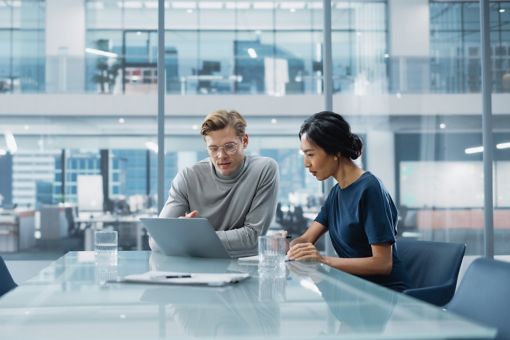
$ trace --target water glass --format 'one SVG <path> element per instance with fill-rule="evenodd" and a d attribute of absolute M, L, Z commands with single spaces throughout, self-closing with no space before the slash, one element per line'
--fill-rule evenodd
<path fill-rule="evenodd" d="M 259 265 L 259 272 L 264 273 L 270 273 L 274 275 L 285 275 L 286 268 L 285 264 L 286 248 L 286 239 L 279 235 L 275 235 L 271 236 L 259 236 L 258 241 Z"/>
<path fill-rule="evenodd" d="M 117 231 L 111 230 L 101 230 L 95 232 L 95 250 L 96 262 L 100 264 L 111 265 L 117 265 L 118 245 L 118 236 Z"/>

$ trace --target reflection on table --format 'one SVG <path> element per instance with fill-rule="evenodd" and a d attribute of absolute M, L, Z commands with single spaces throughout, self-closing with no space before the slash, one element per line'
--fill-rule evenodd
<path fill-rule="evenodd" d="M 445 311 L 336 270 L 319 265 L 289 262 L 286 277 L 259 276 L 256 263 L 231 260 L 168 257 L 148 252 L 119 252 L 118 266 L 102 266 L 96 263 L 93 252 L 71 252 L 50 265 L 35 277 L 0 299 L 0 326 L 3 338 L 39 339 L 45 334 L 52 339 L 110 339 L 187 338 L 206 337 L 267 339 L 354 338 L 463 338 L 490 338 L 495 334 L 494 330 L 479 326 Z M 251 276 L 248 280 L 229 286 L 219 287 L 182 286 L 106 283 L 111 279 L 149 270 L 200 272 L 247 272 Z"/>

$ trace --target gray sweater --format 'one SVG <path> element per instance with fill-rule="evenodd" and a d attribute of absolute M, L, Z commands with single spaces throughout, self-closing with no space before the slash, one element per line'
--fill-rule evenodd
<path fill-rule="evenodd" d="M 265 234 L 275 214 L 279 179 L 278 167 L 274 159 L 258 156 L 246 156 L 244 164 L 236 173 L 227 177 L 217 174 L 214 167 L 208 158 L 178 172 L 172 183 L 168 199 L 159 217 L 178 217 L 196 209 L 201 217 L 207 218 L 216 231 L 221 241 L 232 256 L 249 256 L 257 253 L 258 236 Z M 150 246 L 154 249 L 152 241 Z"/>

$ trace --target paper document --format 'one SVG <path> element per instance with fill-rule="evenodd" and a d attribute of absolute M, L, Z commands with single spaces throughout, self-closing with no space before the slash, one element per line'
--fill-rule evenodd
<path fill-rule="evenodd" d="M 136 283 L 167 284 L 178 285 L 198 285 L 221 286 L 241 281 L 249 277 L 249 273 L 192 273 L 174 272 L 154 271 L 151 271 L 141 274 L 128 275 L 115 282 Z"/>

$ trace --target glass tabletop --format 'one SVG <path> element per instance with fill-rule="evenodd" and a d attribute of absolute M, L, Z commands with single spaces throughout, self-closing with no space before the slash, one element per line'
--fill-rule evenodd
<path fill-rule="evenodd" d="M 118 253 L 118 265 L 106 265 L 95 261 L 94 252 L 70 252 L 44 269 L 36 276 L 0 299 L 0 327 L 2 338 L 15 338 L 88 339 L 217 338 L 284 339 L 337 338 L 369 339 L 454 338 L 493 338 L 495 330 L 481 326 L 436 307 L 411 298 L 326 266 L 310 263 L 288 262 L 285 275 L 258 274 L 257 262 L 233 260 L 168 257 L 157 253 L 132 251 Z M 116 283 L 110 281 L 132 274 L 140 274 L 150 270 L 201 273 L 245 272 L 250 274 L 250 278 L 239 283 L 221 287 Z"/>

